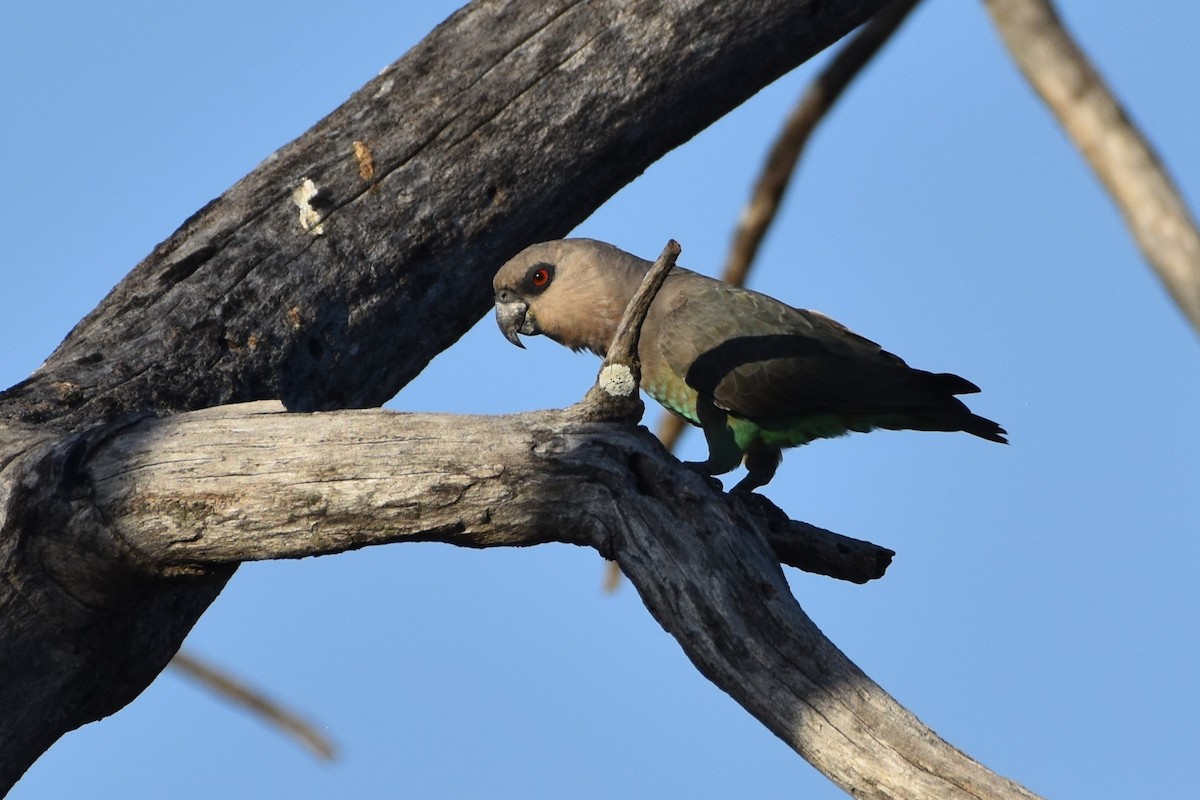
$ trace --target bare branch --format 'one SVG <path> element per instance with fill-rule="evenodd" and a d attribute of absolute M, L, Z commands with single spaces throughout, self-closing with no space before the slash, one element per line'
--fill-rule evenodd
<path fill-rule="evenodd" d="M 725 504 L 703 504 L 701 514 L 686 514 L 699 504 L 688 496 L 698 481 L 681 488 L 677 474 L 659 469 L 660 462 L 634 462 L 639 478 L 634 495 L 615 496 L 623 518 L 622 526 L 598 529 L 604 550 L 613 555 L 654 616 L 674 636 L 697 668 L 824 774 L 855 797 L 922 800 L 937 798 L 1005 800 L 1036 797 L 1020 786 L 987 770 L 941 739 L 866 676 L 818 630 L 796 602 L 765 541 Z"/>
<path fill-rule="evenodd" d="M 0 792 L 64 732 L 116 712 L 151 683 L 242 561 L 338 552 L 386 542 L 437 541 L 473 547 L 572 542 L 618 560 L 653 612 L 702 671 L 838 784 L 863 797 L 1029 796 L 949 747 L 861 674 L 809 621 L 789 593 L 769 540 L 791 550 L 810 535 L 822 543 L 812 555 L 786 557 L 827 571 L 875 577 L 890 556 L 865 544 L 855 553 L 825 531 L 789 524 L 713 490 L 631 425 L 589 423 L 559 411 L 494 418 L 355 412 L 285 415 L 277 403 L 222 407 L 158 418 L 148 416 L 260 398 L 282 398 L 294 411 L 370 405 L 384 401 L 481 316 L 495 265 L 530 241 L 561 235 L 663 154 L 881 8 L 882 0 L 829 3 L 611 0 L 588 2 L 472 2 L 310 131 L 196 214 L 139 265 L 30 378 L 1 395 L 0 465 Z"/>
<path fill-rule="evenodd" d="M 775 217 L 799 159 L 812 134 L 847 88 L 891 37 L 920 0 L 895 0 L 871 18 L 836 55 L 809 86 L 785 122 L 770 151 L 765 164 L 739 220 L 723 270 L 723 281 L 742 286 L 753 260 Z"/>
<path fill-rule="evenodd" d="M 806 571 L 856 583 L 882 578 L 895 555 L 894 551 L 791 519 L 768 499 L 759 494 L 745 493 L 729 497 L 744 504 L 743 514 L 751 518 L 761 515 L 765 518 L 765 536 L 780 563 Z"/>
<path fill-rule="evenodd" d="M 590 485 L 605 480 L 628 480 L 628 464 L 637 459 L 674 464 L 681 480 L 697 477 L 665 454 L 653 439 L 634 427 L 586 422 L 570 411 L 546 411 L 499 417 L 397 413 L 369 410 L 304 415 L 284 413 L 280 404 L 264 401 L 138 421 L 88 446 L 76 459 L 86 465 L 90 494 L 125 548 L 124 557 L 131 569 L 165 578 L 248 561 L 321 555 L 397 541 L 439 541 L 467 547 L 521 546 L 553 541 L 588 544 L 589 513 L 581 510 Z M 845 537 L 792 521 L 759 503 L 736 506 L 761 532 L 780 543 L 790 562 L 829 563 L 844 552 L 844 562 L 831 570 L 857 583 L 872 579 L 891 552 L 865 542 L 847 548 Z M 734 503 L 702 482 L 707 499 L 725 504 Z M 553 525 L 544 521 L 553 508 Z"/>
<path fill-rule="evenodd" d="M 631 364 L 638 364 L 638 345 L 643 324 L 652 303 L 667 276 L 674 267 L 677 259 L 681 252 L 681 246 L 674 240 L 669 240 L 657 259 L 650 267 L 626 308 L 618 325 L 613 341 L 608 350 L 604 364 L 609 365 L 618 363 Z"/>
<path fill-rule="evenodd" d="M 311 724 L 261 692 L 235 679 L 225 671 L 183 651 L 179 651 L 169 664 L 188 677 L 262 720 L 272 727 L 291 737 L 316 757 L 322 760 L 332 760 L 336 754 L 336 749 L 332 742 Z"/>
<path fill-rule="evenodd" d="M 1200 233 L 1189 209 L 1151 145 L 1131 120 L 1086 56 L 1070 35 L 1048 0 L 984 0 L 995 25 L 1015 61 L 1112 196 L 1144 256 L 1194 328 L 1200 333 Z"/>

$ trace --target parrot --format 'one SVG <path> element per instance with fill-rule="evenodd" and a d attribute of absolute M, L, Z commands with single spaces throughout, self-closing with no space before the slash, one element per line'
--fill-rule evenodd
<path fill-rule="evenodd" d="M 746 493 L 769 483 L 782 460 L 782 450 L 820 439 L 877 429 L 964 432 L 995 442 L 1007 444 L 1006 431 L 995 422 L 973 413 L 955 396 L 979 392 L 978 386 L 955 374 L 929 372 L 910 367 L 899 357 L 820 312 L 796 308 L 766 295 L 676 267 L 667 275 L 646 316 L 638 345 L 643 390 L 662 406 L 703 431 L 708 448 L 708 460 L 687 465 L 703 474 L 717 477 L 744 465 L 747 473 L 732 491 Z M 624 311 L 652 263 L 604 242 L 580 238 L 546 241 L 525 248 L 500 268 L 493 281 L 496 320 L 507 341 L 524 348 L 519 335 L 543 335 L 576 351 L 586 350 L 604 357 Z"/>

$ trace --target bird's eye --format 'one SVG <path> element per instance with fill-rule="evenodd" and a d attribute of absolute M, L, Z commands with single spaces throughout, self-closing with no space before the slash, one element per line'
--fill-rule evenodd
<path fill-rule="evenodd" d="M 536 294 L 545 290 L 554 279 L 555 269 L 553 263 L 541 262 L 531 265 L 525 275 L 523 285 L 527 293 Z"/>

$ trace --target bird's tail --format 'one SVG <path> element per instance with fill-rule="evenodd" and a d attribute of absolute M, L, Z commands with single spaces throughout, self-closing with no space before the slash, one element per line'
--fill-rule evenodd
<path fill-rule="evenodd" d="M 1007 444 L 1008 440 L 1006 437 L 1007 431 L 994 421 L 978 415 L 971 412 L 961 430 L 974 435 L 995 442 Z"/>
<path fill-rule="evenodd" d="M 1007 431 L 994 421 L 973 413 L 966 405 L 953 396 L 980 392 L 979 387 L 966 379 L 951 373 L 924 373 L 924 386 L 940 394 L 945 400 L 936 404 L 941 408 L 926 417 L 937 424 L 946 425 L 940 430 L 960 430 L 990 441 L 1007 444 Z"/>

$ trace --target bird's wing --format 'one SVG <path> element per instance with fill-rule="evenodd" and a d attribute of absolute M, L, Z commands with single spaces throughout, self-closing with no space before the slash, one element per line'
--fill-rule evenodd
<path fill-rule="evenodd" d="M 785 418 L 829 411 L 866 414 L 895 411 L 924 406 L 935 397 L 978 390 L 970 382 L 952 375 L 937 375 L 909 368 L 902 359 L 819 313 L 797 309 L 761 294 L 695 276 L 688 286 L 676 286 L 670 307 L 657 326 L 658 346 L 671 369 L 697 391 L 731 413 L 751 419 Z"/>

